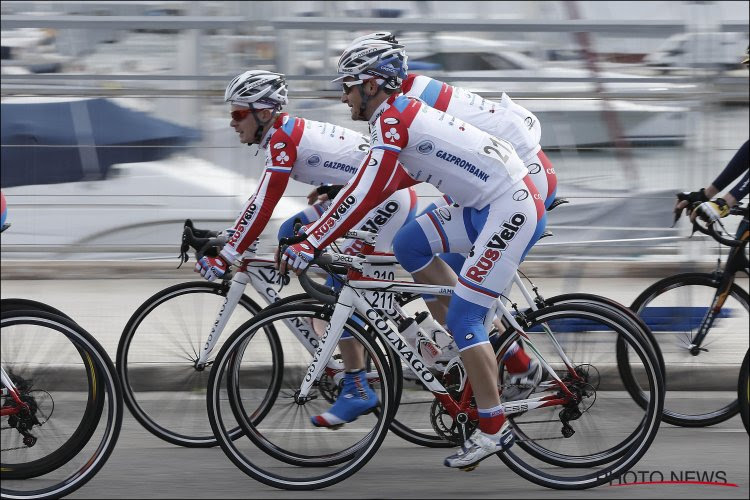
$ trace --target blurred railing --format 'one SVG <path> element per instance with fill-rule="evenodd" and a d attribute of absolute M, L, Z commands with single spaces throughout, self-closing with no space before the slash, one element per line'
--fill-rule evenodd
<path fill-rule="evenodd" d="M 610 144 L 593 146 L 567 145 L 547 149 L 560 176 L 559 192 L 574 203 L 550 213 L 550 228 L 558 237 L 541 243 L 533 258 L 658 258 L 683 254 L 685 229 L 668 230 L 664 215 L 655 216 L 654 210 L 664 210 L 668 219 L 674 190 L 698 188 L 714 177 L 740 144 L 735 142 L 747 129 L 748 78 L 729 77 L 720 73 L 694 72 L 679 76 L 587 77 L 543 76 L 456 76 L 434 71 L 430 75 L 453 83 L 488 82 L 502 89 L 504 83 L 642 83 L 664 85 L 660 90 L 614 90 L 592 95 L 592 91 L 529 89 L 511 92 L 511 98 L 532 110 L 532 102 L 624 100 L 638 104 L 668 104 L 684 107 L 685 143 L 667 146 Z M 143 210 L 153 217 L 138 219 L 153 230 L 141 239 L 108 239 L 112 231 L 77 239 L 74 246 L 62 248 L 55 242 L 43 242 L 44 225 L 38 224 L 31 229 L 17 226 L 4 238 L 3 253 L 21 257 L 31 252 L 66 254 L 111 254 L 166 253 L 173 239 L 153 235 L 178 224 L 185 217 L 202 218 L 210 225 L 228 224 L 250 192 L 241 192 L 239 178 L 256 178 L 263 166 L 263 156 L 248 157 L 248 149 L 238 144 L 230 132 L 222 99 L 224 86 L 236 73 L 206 74 L 195 54 L 188 54 L 187 68 L 168 74 L 118 74 L 70 73 L 3 75 L 0 85 L 1 97 L 116 97 L 124 100 L 146 98 L 157 116 L 169 108 L 209 127 L 202 143 L 182 148 L 202 159 L 230 167 L 230 176 L 221 178 L 235 189 L 232 193 L 205 195 L 200 207 L 208 207 L 212 199 L 219 209 L 203 212 L 193 201 L 201 196 L 194 193 L 169 194 L 139 193 L 135 185 L 126 193 L 98 193 L 93 189 L 75 193 L 45 188 L 21 187 L 9 191 L 9 200 L 17 213 L 26 210 L 31 221 L 47 219 L 45 215 L 69 209 L 72 198 L 84 210 L 98 210 L 97 197 L 107 197 L 107 210 L 136 211 L 131 197 L 141 196 Z M 580 20 L 567 21 L 391 19 L 279 18 L 268 21 L 243 16 L 221 17 L 177 16 L 52 16 L 2 15 L 0 25 L 4 29 L 12 28 L 177 30 L 178 54 L 198 48 L 206 30 L 234 30 L 263 29 L 275 39 L 275 67 L 284 72 L 295 49 L 291 30 L 350 32 L 387 29 L 400 32 L 555 33 L 585 32 L 626 37 L 663 36 L 695 30 L 689 23 L 630 20 L 613 22 Z M 292 84 L 290 112 L 314 119 L 330 121 L 360 130 L 362 125 L 334 118 L 327 107 L 340 97 L 340 92 L 328 89 L 329 75 L 286 75 Z M 573 212 L 578 204 L 580 212 L 601 209 L 603 218 L 614 212 L 640 210 L 638 218 L 612 218 L 600 224 L 558 216 Z M 632 180 L 620 165 L 624 151 L 644 177 L 636 189 L 627 189 Z M 720 32 L 748 32 L 746 22 L 723 22 L 716 26 Z M 286 197 L 302 203 L 309 187 L 291 185 Z M 40 237 L 16 240 L 12 231 L 39 231 Z M 420 192 L 426 202 L 437 193 L 426 185 Z M 499 98 L 503 92 L 490 90 L 478 92 L 485 98 Z M 576 241 L 564 235 L 587 232 Z M 126 224 L 122 230 L 133 231 L 138 224 Z M 620 203 L 606 210 L 597 205 Z M 658 176 L 651 171 L 652 164 L 660 169 Z M 199 175 L 201 164 L 190 172 Z M 62 232 L 76 232 L 73 225 Z M 543 128 L 550 122 L 540 118 Z M 728 108 L 733 118 L 726 118 Z"/>

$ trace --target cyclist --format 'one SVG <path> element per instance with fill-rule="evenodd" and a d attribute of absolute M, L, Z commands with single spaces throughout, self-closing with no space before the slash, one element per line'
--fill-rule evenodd
<path fill-rule="evenodd" d="M 259 70 L 251 70 L 238 75 L 228 85 L 225 92 L 225 101 L 231 104 L 231 126 L 239 135 L 240 141 L 248 145 L 256 144 L 266 150 L 266 164 L 255 193 L 249 198 L 233 226 L 227 233 L 231 235 L 217 257 L 203 256 L 196 265 L 194 270 L 210 281 L 223 276 L 231 265 L 238 263 L 242 255 L 263 231 L 282 196 L 290 178 L 313 185 L 345 184 L 357 171 L 369 148 L 367 139 L 359 133 L 336 125 L 294 117 L 280 111 L 287 102 L 287 85 L 283 74 Z M 377 406 L 376 395 L 365 382 L 363 351 L 359 344 L 343 341 L 340 346 L 345 366 L 344 386 L 335 406 L 314 421 L 320 425 L 331 426 L 351 421 L 362 412 Z M 413 187 L 393 193 L 369 214 L 364 214 L 360 225 L 364 224 L 368 230 L 378 232 L 377 251 L 388 251 L 397 229 L 414 216 L 416 197 Z M 281 227 L 280 237 L 291 236 L 293 221 L 288 221 Z M 344 244 L 349 253 L 356 252 L 358 241 L 350 240 Z M 305 224 L 315 219 L 311 213 L 304 212 L 298 215 Z M 363 385 L 366 389 L 365 394 L 369 399 L 347 397 L 358 392 Z M 311 207 L 317 215 L 323 212 L 327 204 Z"/>
<path fill-rule="evenodd" d="M 681 214 L 683 209 L 687 209 L 691 214 L 691 221 L 695 221 L 697 216 L 707 221 L 715 221 L 728 215 L 731 209 L 748 194 L 750 181 L 748 169 L 750 162 L 748 150 L 749 146 L 747 140 L 739 149 L 724 169 L 710 185 L 697 191 L 686 193 L 686 199 L 678 200 L 674 208 L 675 222 Z M 744 173 L 744 177 L 723 197 L 710 200 L 736 179 Z M 748 65 L 750 60 L 750 47 L 746 50 L 741 64 Z M 745 229 L 741 225 L 738 232 L 738 237 Z"/>
<path fill-rule="evenodd" d="M 0 232 L 6 229 L 7 208 L 6 201 L 4 194 L 0 190 Z"/>
<path fill-rule="evenodd" d="M 467 221 L 474 237 L 464 239 L 452 250 L 469 253 L 449 305 L 447 325 L 456 341 L 474 391 L 479 415 L 479 427 L 456 453 L 445 459 L 445 465 L 452 467 L 470 467 L 487 457 L 512 445 L 514 437 L 504 415 L 497 388 L 497 362 L 482 323 L 488 309 L 509 282 L 519 263 L 544 230 L 546 217 L 543 200 L 528 175 L 528 171 L 510 143 L 480 130 L 464 121 L 428 106 L 421 100 L 401 94 L 399 90 L 406 75 L 406 56 L 403 45 L 385 40 L 364 39 L 353 42 L 339 59 L 338 70 L 343 88 L 342 101 L 350 106 L 353 120 L 367 120 L 370 125 L 370 149 L 357 174 L 344 188 L 321 218 L 307 228 L 307 240 L 286 248 L 280 264 L 282 273 L 290 268 L 299 274 L 317 253 L 354 225 L 366 213 L 394 191 L 421 182 L 428 182 L 460 204 L 473 210 Z"/>

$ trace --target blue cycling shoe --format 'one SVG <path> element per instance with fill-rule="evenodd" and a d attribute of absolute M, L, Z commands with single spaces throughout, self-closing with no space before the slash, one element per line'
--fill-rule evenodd
<path fill-rule="evenodd" d="M 324 427 L 338 430 L 343 424 L 354 421 L 361 415 L 372 412 L 378 405 L 378 398 L 376 394 L 368 385 L 365 370 L 354 373 L 346 373 L 341 391 L 337 399 L 328 411 L 320 415 L 311 417 L 311 423 L 317 427 Z"/>

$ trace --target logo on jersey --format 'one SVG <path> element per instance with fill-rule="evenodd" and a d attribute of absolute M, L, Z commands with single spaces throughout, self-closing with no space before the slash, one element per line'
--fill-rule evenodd
<path fill-rule="evenodd" d="M 312 167 L 315 167 L 319 165 L 321 161 L 321 157 L 319 155 L 315 154 L 315 155 L 310 156 L 307 161 L 307 164 Z"/>
<path fill-rule="evenodd" d="M 529 194 L 530 193 L 526 190 L 524 189 L 520 189 L 515 192 L 514 192 L 512 196 L 515 201 L 522 201 L 528 198 Z"/>
<path fill-rule="evenodd" d="M 443 160 L 456 165 L 470 173 L 476 176 L 483 181 L 487 182 L 489 175 L 474 165 L 469 162 L 442 150 L 439 150 L 436 154 L 437 157 Z"/>
<path fill-rule="evenodd" d="M 390 141 L 395 143 L 396 141 L 400 139 L 400 135 L 396 129 L 397 128 L 392 127 L 390 130 L 385 133 L 385 137 Z"/>
<path fill-rule="evenodd" d="M 433 212 L 437 217 L 442 226 L 443 225 L 451 220 L 452 216 L 450 210 L 444 207 L 441 207 L 434 210 Z"/>
<path fill-rule="evenodd" d="M 370 158 L 369 163 L 368 161 L 368 166 L 374 166 L 378 165 L 378 160 L 375 158 Z"/>
<path fill-rule="evenodd" d="M 529 171 L 529 174 L 533 175 L 538 173 L 542 170 L 542 166 L 536 163 L 532 163 L 526 166 Z"/>
<path fill-rule="evenodd" d="M 238 226 L 232 235 L 232 236 L 228 242 L 229 245 L 235 247 L 237 242 L 241 240 L 248 226 L 254 217 L 257 208 L 256 204 L 252 203 L 246 210 L 242 215 L 238 222 Z"/>
<path fill-rule="evenodd" d="M 286 147 L 286 143 L 284 142 L 277 142 L 279 143 L 275 143 L 273 146 L 274 149 L 282 149 Z"/>
<path fill-rule="evenodd" d="M 417 151 L 421 154 L 426 155 L 431 153 L 434 149 L 434 144 L 430 141 L 428 140 L 424 140 L 426 141 L 423 141 L 417 145 Z"/>
<path fill-rule="evenodd" d="M 399 211 L 400 207 L 399 203 L 395 201 L 390 201 L 383 206 L 377 209 L 372 215 L 359 229 L 378 233 L 380 228 L 383 226 Z M 362 240 L 356 239 L 352 245 L 344 250 L 344 253 L 351 255 L 355 255 L 362 252 L 365 242 Z"/>
<path fill-rule="evenodd" d="M 341 217 L 347 213 L 357 201 L 355 197 L 349 194 L 339 205 L 324 223 L 319 226 L 312 232 L 312 236 L 319 241 L 340 221 Z"/>
<path fill-rule="evenodd" d="M 384 123 L 390 125 L 394 125 L 400 123 L 400 122 L 397 118 L 391 117 L 386 117 L 388 118 L 384 118 L 383 121 Z"/>
<path fill-rule="evenodd" d="M 525 118 L 524 122 L 528 129 L 531 130 L 535 122 L 535 120 L 530 116 Z"/>
<path fill-rule="evenodd" d="M 354 167 L 350 165 L 338 162 L 327 161 L 322 165 L 326 168 L 329 168 L 342 171 L 346 173 L 356 173 L 359 167 Z"/>
<path fill-rule="evenodd" d="M 520 229 L 526 222 L 526 216 L 521 213 L 515 213 L 510 219 L 502 224 L 502 230 L 493 234 L 489 240 L 485 243 L 484 251 L 477 261 L 467 270 L 466 277 L 476 283 L 481 284 L 492 269 L 501 256 L 503 251 L 507 248 L 508 244 L 515 236 Z M 474 251 L 473 247 L 469 257 L 473 257 Z"/>
<path fill-rule="evenodd" d="M 282 164 L 287 162 L 290 158 L 285 151 L 283 151 L 275 158 L 277 162 L 282 163 Z"/>

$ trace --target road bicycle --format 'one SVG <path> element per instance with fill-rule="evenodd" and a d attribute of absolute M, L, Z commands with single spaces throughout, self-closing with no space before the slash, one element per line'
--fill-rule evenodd
<path fill-rule="evenodd" d="M 308 294 L 297 294 L 281 299 L 280 292 L 286 277 L 278 275 L 271 258 L 257 257 L 252 247 L 244 257 L 244 264 L 233 276 L 218 283 L 199 281 L 177 284 L 158 292 L 144 302 L 132 315 L 123 331 L 116 355 L 118 372 L 124 386 L 125 401 L 135 418 L 150 432 L 170 443 L 191 447 L 209 447 L 218 444 L 206 419 L 204 392 L 214 353 L 222 344 L 222 331 L 229 329 L 230 333 L 263 309 L 244 293 L 249 284 L 268 305 L 279 306 L 300 302 L 316 302 Z M 395 375 L 402 404 L 391 426 L 394 433 L 415 444 L 433 447 L 453 447 L 461 437 L 455 432 L 448 432 L 435 422 L 437 417 L 430 410 L 434 398 L 421 384 L 406 380 L 401 386 L 400 373 Z M 265 331 L 269 349 L 275 357 L 268 370 L 270 386 L 279 385 L 280 369 L 283 364 L 283 350 L 293 357 L 300 348 L 310 352 L 317 347 L 318 339 L 309 322 L 289 318 L 286 326 L 294 333 L 295 339 L 287 339 L 282 345 L 274 328 Z M 533 299 L 517 276 L 515 282 L 532 308 L 571 301 L 596 303 L 628 317 L 645 337 L 651 333 L 629 309 L 613 301 L 592 294 L 567 294 L 545 299 L 540 296 L 535 286 Z M 188 249 L 195 248 L 199 254 L 214 251 L 219 243 L 214 232 L 198 229 L 188 219 L 183 230 L 181 260 L 186 262 Z M 335 400 L 343 366 L 336 361 L 322 383 L 330 388 L 326 392 L 331 403 Z M 419 297 L 413 294 L 403 296 L 402 307 Z M 368 325 L 368 318 L 357 318 L 360 323 Z M 233 435 L 239 436 L 239 427 Z"/>
<path fill-rule="evenodd" d="M 748 273 L 748 258 L 746 254 L 750 237 L 747 207 L 736 207 L 731 210 L 731 215 L 742 216 L 741 229 L 736 239 L 712 222 L 704 228 L 696 221 L 693 229 L 710 236 L 721 245 L 731 247 L 722 269 L 721 256 L 713 273 L 682 273 L 659 280 L 641 293 L 632 303 L 631 309 L 645 321 L 653 332 L 665 362 L 666 397 L 663 420 L 671 424 L 689 427 L 713 425 L 725 421 L 738 413 L 739 407 L 735 388 L 737 373 L 750 338 L 750 304 L 746 281 L 743 288 L 736 278 L 738 272 Z M 637 385 L 631 386 L 631 393 L 642 403 L 643 399 Z"/>
<path fill-rule="evenodd" d="M 438 376 L 427 368 L 423 358 L 385 319 L 399 309 L 397 295 L 407 294 L 449 295 L 453 288 L 377 279 L 365 268 L 396 264 L 392 256 L 372 255 L 372 241 L 365 242 L 362 258 L 338 254 L 325 254 L 316 263 L 325 268 L 331 261 L 349 267 L 330 270 L 348 276 L 338 296 L 300 275 L 300 281 L 307 293 L 326 305 L 300 304 L 270 307 L 237 329 L 221 348 L 213 364 L 208 385 L 207 402 L 211 426 L 224 452 L 243 472 L 268 485 L 286 489 L 316 489 L 336 484 L 359 470 L 377 451 L 400 404 L 386 351 L 395 352 L 433 396 L 432 408 L 445 429 L 458 431 L 464 440 L 476 426 L 477 410 L 459 358 Z M 498 391 L 502 391 L 507 374 L 501 357 L 516 340 L 545 368 L 548 378 L 538 386 L 531 398 L 502 403 L 518 439 L 516 448 L 498 455 L 512 470 L 534 483 L 557 489 L 581 489 L 600 485 L 633 466 L 648 449 L 658 429 L 664 397 L 660 367 L 651 345 L 626 322 L 608 310 L 595 305 L 574 302 L 545 307 L 531 313 L 512 315 L 501 302 L 495 303 L 510 326 L 495 343 L 498 357 Z M 312 427 L 308 418 L 323 411 L 330 404 L 320 382 L 346 328 L 366 352 L 368 381 L 378 396 L 377 409 L 336 431 Z M 285 327 L 290 318 L 318 318 L 329 324 L 315 352 L 304 357 L 284 358 L 283 387 L 272 391 L 260 377 L 274 361 L 260 332 L 273 328 L 281 337 L 294 335 Z M 618 372 L 614 346 L 619 337 L 635 355 L 630 357 L 631 371 L 644 381 L 649 399 L 644 409 L 627 396 Z M 375 330 L 373 335 L 352 319 L 353 313 L 368 319 Z M 542 330 L 548 342 L 532 342 L 527 331 Z M 233 433 L 237 423 L 243 432 L 240 440 Z M 262 400 L 264 419 L 256 417 Z M 358 237 L 361 231 L 350 231 L 346 237 Z"/>
<path fill-rule="evenodd" d="M 0 303 L 0 337 L 1 351 L 0 437 L 2 456 L 0 467 L 2 478 L 0 497 L 12 499 L 37 498 L 60 498 L 80 488 L 100 470 L 114 449 L 122 423 L 122 392 L 111 361 L 102 346 L 87 332 L 63 313 L 44 303 L 23 299 L 3 299 Z"/>

